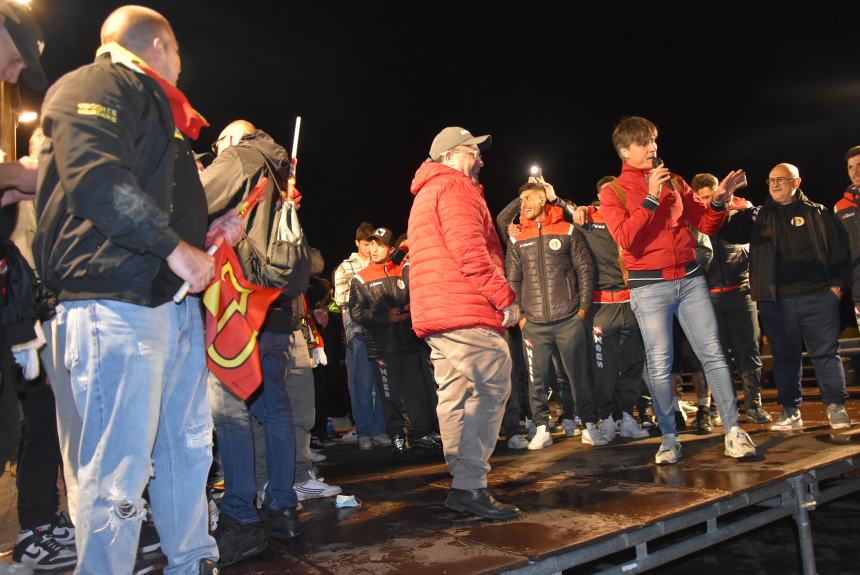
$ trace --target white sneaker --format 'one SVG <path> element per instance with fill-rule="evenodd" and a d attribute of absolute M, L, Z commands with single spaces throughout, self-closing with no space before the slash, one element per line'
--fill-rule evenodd
<path fill-rule="evenodd" d="M 303 483 L 295 484 L 294 487 L 298 500 L 302 501 L 310 499 L 331 497 L 340 494 L 342 490 L 340 486 L 330 485 L 317 478 L 312 478 Z"/>
<path fill-rule="evenodd" d="M 536 430 L 534 435 L 527 445 L 528 450 L 538 450 L 553 445 L 553 440 L 551 435 L 549 432 L 546 425 L 541 425 L 536 427 Z"/>
<path fill-rule="evenodd" d="M 851 427 L 851 420 L 844 406 L 845 405 L 833 403 L 828 405 L 826 410 L 829 423 L 832 429 L 846 429 Z"/>
<path fill-rule="evenodd" d="M 349 432 L 342 435 L 339 439 L 340 442 L 345 443 L 358 443 L 358 436 L 356 433 L 355 428 Z"/>
<path fill-rule="evenodd" d="M 572 419 L 563 419 L 562 424 L 564 431 L 564 437 L 572 437 L 577 436 L 581 434 L 581 430 L 576 424 L 576 420 Z"/>
<path fill-rule="evenodd" d="M 677 437 L 673 434 L 666 434 L 662 436 L 661 445 L 655 457 L 655 461 L 658 465 L 671 464 L 677 463 L 681 456 L 681 444 Z"/>
<path fill-rule="evenodd" d="M 791 408 L 783 407 L 779 419 L 770 425 L 770 430 L 775 431 L 790 431 L 804 428 L 800 410 L 796 408 Z"/>
<path fill-rule="evenodd" d="M 610 415 L 606 418 L 601 420 L 598 425 L 598 431 L 603 438 L 606 439 L 606 443 L 610 443 L 614 440 L 616 428 L 614 418 Z"/>
<path fill-rule="evenodd" d="M 756 456 L 756 447 L 747 432 L 738 426 L 733 426 L 725 436 L 725 455 L 738 459 L 740 458 Z"/>
<path fill-rule="evenodd" d="M 624 412 L 620 425 L 619 435 L 623 438 L 635 438 L 637 439 L 649 437 L 649 432 L 641 426 L 631 414 Z"/>
<path fill-rule="evenodd" d="M 517 434 L 512 436 L 508 439 L 507 444 L 508 448 L 518 450 L 525 449 L 529 446 L 529 442 L 523 434 Z"/>
<path fill-rule="evenodd" d="M 586 423 L 585 428 L 582 432 L 582 444 L 589 444 L 595 446 L 600 446 L 607 445 L 608 442 L 597 427 L 592 423 Z"/>
<path fill-rule="evenodd" d="M 321 450 L 317 450 L 311 449 L 311 453 L 310 458 L 313 463 L 317 463 L 319 462 L 326 461 L 327 457 Z"/>
<path fill-rule="evenodd" d="M 690 417 L 698 412 L 699 409 L 698 406 L 691 402 L 683 400 L 678 400 L 678 406 L 680 411 L 685 415 L 685 419 Z"/>

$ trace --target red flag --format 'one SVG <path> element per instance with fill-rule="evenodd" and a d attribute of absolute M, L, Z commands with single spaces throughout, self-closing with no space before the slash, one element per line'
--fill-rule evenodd
<path fill-rule="evenodd" d="M 216 276 L 203 295 L 203 301 L 206 311 L 205 341 L 208 369 L 239 398 L 246 399 L 258 388 L 262 381 L 262 369 L 257 340 L 259 331 L 265 319 L 269 305 L 282 293 L 279 289 L 258 286 L 246 281 L 234 250 L 219 237 L 216 241 L 217 249 L 214 253 Z"/>

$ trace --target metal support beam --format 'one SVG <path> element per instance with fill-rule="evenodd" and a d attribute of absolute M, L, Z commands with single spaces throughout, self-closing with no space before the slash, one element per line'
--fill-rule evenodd
<path fill-rule="evenodd" d="M 801 562 L 804 575 L 816 575 L 816 568 L 810 519 L 808 511 L 815 509 L 816 503 L 809 493 L 807 484 L 803 475 L 798 475 L 790 479 L 793 489 L 795 505 L 794 517 L 798 528 L 799 542 L 801 554 Z"/>

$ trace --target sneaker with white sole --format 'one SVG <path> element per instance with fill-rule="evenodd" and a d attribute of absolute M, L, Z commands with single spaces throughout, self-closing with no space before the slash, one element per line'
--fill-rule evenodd
<path fill-rule="evenodd" d="M 760 407 L 754 407 L 746 410 L 745 415 L 747 423 L 748 422 L 759 424 L 766 424 L 772 422 L 772 416 L 766 411 Z"/>
<path fill-rule="evenodd" d="M 50 523 L 36 528 L 19 532 L 13 552 L 13 560 L 18 563 L 26 564 L 39 571 L 62 570 L 76 564 L 77 558 L 75 550 L 62 545 L 52 538 Z"/>
<path fill-rule="evenodd" d="M 313 463 L 323 462 L 327 460 L 327 456 L 320 450 L 311 449 L 311 453 L 310 458 Z"/>
<path fill-rule="evenodd" d="M 53 539 L 62 545 L 70 547 L 75 547 L 75 528 L 71 521 L 70 517 L 66 511 L 56 513 L 54 521 L 51 525 Z"/>
<path fill-rule="evenodd" d="M 846 429 L 851 427 L 851 420 L 844 406 L 845 405 L 834 403 L 827 405 L 827 415 L 830 426 L 833 429 Z"/>
<path fill-rule="evenodd" d="M 534 436 L 536 432 L 536 427 L 533 421 L 529 418 L 525 418 L 525 424 L 524 426 L 527 431 L 526 436 L 528 440 L 531 440 Z"/>
<path fill-rule="evenodd" d="M 650 436 L 649 432 L 640 425 L 639 422 L 630 414 L 624 411 L 620 424 L 619 436 L 623 438 L 637 438 L 635 439 L 645 438 Z"/>
<path fill-rule="evenodd" d="M 776 431 L 790 431 L 803 429 L 803 422 L 800 410 L 796 408 L 792 408 L 783 406 L 779 419 L 772 423 L 769 430 Z"/>
<path fill-rule="evenodd" d="M 577 436 L 581 434 L 581 429 L 577 425 L 575 419 L 563 419 L 562 424 L 564 431 L 564 437 L 573 437 Z"/>
<path fill-rule="evenodd" d="M 319 478 L 311 478 L 303 483 L 295 484 L 294 487 L 298 500 L 302 501 L 311 499 L 333 497 L 341 493 L 342 490 L 340 486 L 332 485 L 327 484 Z"/>
<path fill-rule="evenodd" d="M 662 465 L 675 464 L 681 457 L 682 448 L 679 439 L 673 434 L 666 434 L 662 436 L 661 444 L 655 456 L 655 464 Z"/>
<path fill-rule="evenodd" d="M 385 447 L 391 447 L 392 443 L 390 438 L 387 433 L 383 433 L 383 434 L 372 436 L 371 440 L 374 446 Z"/>
<path fill-rule="evenodd" d="M 755 446 L 748 433 L 738 426 L 733 426 L 725 436 L 725 455 L 737 459 L 755 456 L 757 452 Z"/>
<path fill-rule="evenodd" d="M 534 435 L 527 445 L 527 450 L 538 450 L 553 445 L 553 438 L 547 429 L 547 425 L 541 425 L 536 427 L 536 430 Z"/>
<path fill-rule="evenodd" d="M 698 406 L 692 402 L 678 399 L 678 406 L 679 410 L 683 413 L 686 418 L 690 417 L 696 414 L 699 410 L 699 406 Z"/>
<path fill-rule="evenodd" d="M 359 449 L 365 451 L 373 449 L 373 441 L 371 436 L 359 436 L 358 441 Z"/>
<path fill-rule="evenodd" d="M 520 434 L 516 434 L 511 436 L 507 441 L 507 448 L 518 450 L 525 449 L 529 446 L 529 442 L 524 435 Z"/>
<path fill-rule="evenodd" d="M 611 443 L 615 438 L 616 427 L 615 422 L 611 414 L 608 417 L 601 420 L 598 425 L 598 431 L 603 438 L 608 442 L 606 443 Z"/>
<path fill-rule="evenodd" d="M 593 423 L 590 422 L 585 424 L 585 429 L 582 431 L 581 440 L 583 444 L 589 444 L 595 446 L 600 446 L 607 445 L 608 441 L 603 436 L 597 426 Z"/>
<path fill-rule="evenodd" d="M 340 435 L 339 441 L 343 443 L 356 443 L 359 441 L 359 437 L 354 429 L 347 433 Z"/>

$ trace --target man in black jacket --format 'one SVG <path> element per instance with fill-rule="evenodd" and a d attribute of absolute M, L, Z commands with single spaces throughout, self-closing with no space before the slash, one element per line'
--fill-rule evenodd
<path fill-rule="evenodd" d="M 563 208 L 547 205 L 546 183 L 529 182 L 520 188 L 521 224 L 519 231 L 511 235 L 506 258 L 507 278 L 527 319 L 522 327 L 527 367 L 530 381 L 530 406 L 537 431 L 527 447 L 532 451 L 552 445 L 552 437 L 547 429 L 548 417 L 546 381 L 553 349 L 559 349 L 563 367 L 571 383 L 576 413 L 587 426 L 582 435 L 583 444 L 602 445 L 607 443 L 598 430 L 588 366 L 584 321 L 592 300 L 594 285 L 594 265 L 582 235 L 563 219 Z"/>
<path fill-rule="evenodd" d="M 802 350 L 804 344 L 813 364 L 831 427 L 837 429 L 850 427 L 850 420 L 844 407 L 847 397 L 843 367 L 838 352 L 839 310 L 848 262 L 847 238 L 831 212 L 819 204 L 812 203 L 799 188 L 801 181 L 798 168 L 783 162 L 772 169 L 767 181 L 771 198 L 762 206 L 732 214 L 720 234 L 730 242 L 750 244 L 750 279 L 751 297 L 757 302 L 766 333 L 773 349 L 775 374 L 782 411 L 779 419 L 772 424 L 771 429 L 781 431 L 800 429 L 803 425 L 799 408 L 802 402 L 801 373 Z"/>
<path fill-rule="evenodd" d="M 382 397 L 388 433 L 392 441 L 392 448 L 395 453 L 405 453 L 406 447 L 404 408 L 411 422 L 410 446 L 423 449 L 441 450 L 443 444 L 436 432 L 438 425 L 435 413 L 436 403 L 435 384 L 430 367 L 428 352 L 412 330 L 409 311 L 408 264 L 396 265 L 391 260 L 393 234 L 388 228 L 377 228 L 371 237 L 371 263 L 353 277 L 350 291 L 349 312 L 353 320 L 365 329 L 368 356 L 378 373 L 377 397 Z"/>
<path fill-rule="evenodd" d="M 153 514 L 171 567 L 178 572 L 210 572 L 218 555 L 214 540 L 209 535 L 205 483 L 211 462 L 212 420 L 206 398 L 203 329 L 198 298 L 190 297 L 177 305 L 170 299 L 185 279 L 192 293 L 203 291 L 214 274 L 213 259 L 202 250 L 207 226 L 206 201 L 188 141 L 197 137 L 205 123 L 175 86 L 180 70 L 178 45 L 170 24 L 157 11 L 137 6 L 124 6 L 111 13 L 103 24 L 96 61 L 64 76 L 49 90 L 41 114 L 46 140 L 40 158 L 36 203 L 39 225 L 33 251 L 41 278 L 58 298 L 56 324 L 82 426 L 78 458 L 77 550 L 80 573 L 127 573 L 133 570 L 141 522 L 145 514 L 142 493 L 148 482 Z M 233 213 L 222 219 L 228 242 L 237 240 L 242 227 Z"/>
<path fill-rule="evenodd" d="M 772 421 L 770 414 L 762 408 L 761 393 L 761 383 L 762 365 L 759 348 L 760 331 L 756 304 L 750 296 L 749 271 L 749 248 L 743 244 L 730 244 L 718 236 L 710 236 L 713 256 L 706 268 L 706 278 L 726 356 L 731 358 L 743 381 L 745 414 L 748 422 L 766 424 Z M 714 174 L 703 173 L 695 175 L 691 181 L 691 186 L 696 194 L 705 204 L 709 204 L 720 182 Z M 735 195 L 728 207 L 731 213 L 738 210 L 752 208 L 751 203 Z M 696 420 L 701 417 L 701 408 Z"/>
<path fill-rule="evenodd" d="M 314 389 L 309 356 L 301 330 L 301 321 L 304 313 L 299 296 L 307 288 L 310 272 L 310 259 L 306 249 L 295 264 L 281 295 L 270 307 L 259 337 L 263 379 L 260 387 L 246 402 L 235 396 L 210 373 L 209 394 L 224 471 L 225 487 L 218 527 L 214 533 L 221 555 L 221 565 L 228 565 L 260 552 L 266 547 L 268 535 L 284 540 L 299 535 L 298 500 L 293 485 L 296 480 L 296 462 L 300 458 L 305 466 L 300 484 L 309 481 L 308 438 L 305 431 L 300 444 L 296 438 L 314 422 Z M 215 145 L 216 159 L 200 174 L 210 209 L 215 215 L 231 208 L 244 199 L 262 177 L 269 178 L 264 197 L 247 218 L 246 235 L 238 247 L 239 260 L 247 274 L 251 271 L 249 252 L 267 253 L 276 205 L 281 199 L 277 182 L 285 182 L 289 169 L 288 153 L 268 135 L 245 120 L 236 120 L 223 129 Z M 263 514 L 268 524 L 268 533 L 255 508 L 254 444 L 250 415 L 263 424 L 265 439 L 265 461 L 268 478 Z"/>

